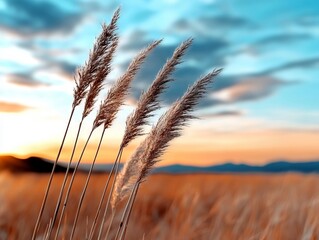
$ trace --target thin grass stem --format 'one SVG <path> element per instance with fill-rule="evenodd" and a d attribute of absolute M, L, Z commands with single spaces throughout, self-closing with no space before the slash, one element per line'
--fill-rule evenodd
<path fill-rule="evenodd" d="M 81 195 L 80 198 L 77 210 L 75 215 L 75 219 L 74 222 L 70 236 L 70 239 L 73 239 L 74 234 L 80 211 L 85 195 L 90 179 L 95 163 L 101 146 L 103 140 L 104 134 L 106 129 L 104 128 L 99 141 L 98 147 L 95 154 L 93 161 L 90 167 L 89 171 L 84 187 Z"/>
<path fill-rule="evenodd" d="M 119 226 L 117 230 L 117 232 L 115 238 L 114 238 L 115 240 L 118 239 L 120 232 L 121 231 L 124 224 L 124 221 L 127 213 L 129 209 L 130 203 L 132 200 L 134 196 L 134 192 L 137 190 L 135 190 L 138 186 L 137 182 L 134 186 L 134 187 L 130 195 L 126 205 L 122 214 L 122 215 Z"/>
<path fill-rule="evenodd" d="M 102 233 L 103 227 L 105 223 L 108 207 L 110 203 L 110 201 L 114 187 L 114 182 L 116 181 L 116 177 L 118 172 L 120 162 L 123 150 L 123 148 L 120 152 L 119 159 L 118 157 L 118 162 L 115 162 L 115 171 L 113 179 L 113 183 L 109 193 L 108 198 L 104 212 L 102 219 L 102 221 L 100 227 L 98 239 L 99 240 L 101 239 L 101 235 Z"/>
<path fill-rule="evenodd" d="M 123 230 L 120 236 L 120 240 L 125 239 L 126 232 L 128 224 L 131 214 L 134 204 L 137 194 L 139 189 L 140 183 L 137 183 L 137 187 L 135 188 L 133 192 L 133 196 L 131 200 L 131 202 L 128 202 L 129 206 L 128 209 L 128 213 L 127 211 L 125 219 L 124 221 L 124 225 L 123 223 L 124 227 Z"/>
<path fill-rule="evenodd" d="M 94 129 L 92 129 L 89 135 L 81 153 L 80 157 L 75 166 L 73 170 L 72 176 L 70 180 L 68 188 L 66 194 L 61 212 L 60 217 L 57 228 L 55 238 L 56 240 L 58 237 L 58 236 L 62 221 L 66 208 L 68 200 L 72 186 L 75 176 L 77 170 L 81 161 L 87 146 L 91 137 L 93 133 Z M 64 184 L 62 191 L 63 193 L 65 186 L 65 185 Z M 58 208 L 59 207 L 60 207 L 61 202 L 61 198 L 59 204 Z M 56 219 L 56 216 L 55 217 Z"/>
<path fill-rule="evenodd" d="M 49 227 L 51 223 L 52 219 L 50 219 L 48 225 L 47 225 L 43 236 L 45 237 L 43 238 L 46 238 L 48 233 Z"/>
<path fill-rule="evenodd" d="M 109 239 L 108 238 L 110 231 L 112 225 L 116 214 L 116 209 L 114 209 L 112 215 L 111 220 L 110 220 L 106 235 L 105 234 L 105 239 Z"/>
<path fill-rule="evenodd" d="M 96 226 L 98 218 L 100 214 L 105 197 L 108 186 L 109 183 L 113 172 L 114 172 L 115 168 L 117 165 L 118 160 L 121 155 L 122 149 L 121 147 L 119 150 L 115 161 L 110 172 L 109 172 L 107 180 L 102 193 L 96 214 L 94 218 L 92 226 L 90 232 L 89 236 L 89 240 L 92 240 L 93 236 Z"/>
<path fill-rule="evenodd" d="M 52 234 L 53 227 L 55 223 L 60 206 L 63 194 L 64 189 L 67 181 L 69 171 L 70 171 L 71 164 L 73 160 L 74 155 L 78 140 L 81 130 L 83 121 L 83 117 L 81 121 L 80 121 L 76 137 L 73 148 L 71 156 L 69 161 L 67 167 L 63 181 L 60 191 L 56 206 L 52 220 L 50 227 L 48 231 L 48 235 L 47 239 L 50 238 L 51 232 Z"/>
<path fill-rule="evenodd" d="M 75 107 L 72 107 L 72 108 L 67 125 L 64 134 L 58 153 L 55 161 L 53 165 L 52 169 L 48 182 L 44 196 L 39 213 L 37 219 L 34 229 L 32 237 L 32 240 L 35 240 L 38 229 L 40 225 L 41 218 L 43 214 L 46 203 L 48 196 L 49 192 L 52 182 L 54 174 L 59 158 L 63 148 L 64 144 L 69 128 L 75 109 Z"/>

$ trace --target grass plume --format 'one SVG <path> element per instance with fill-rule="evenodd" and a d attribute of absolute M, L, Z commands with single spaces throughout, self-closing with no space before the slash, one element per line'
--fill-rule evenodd
<path fill-rule="evenodd" d="M 152 50 L 162 41 L 155 41 L 146 48 L 139 53 L 133 60 L 128 67 L 126 71 L 116 82 L 109 90 L 107 96 L 104 101 L 100 106 L 97 116 L 92 127 L 96 128 L 102 124 L 104 125 L 104 129 L 110 127 L 120 107 L 123 103 L 126 96 L 127 96 L 130 85 L 141 65 L 150 52 Z"/>
<path fill-rule="evenodd" d="M 135 109 L 127 118 L 124 135 L 116 158 L 104 187 L 98 208 L 90 232 L 86 234 L 86 238 L 93 239 L 94 232 L 111 176 L 115 170 L 113 181 L 108 197 L 99 230 L 98 239 L 101 238 L 109 204 L 113 210 L 106 236 L 109 234 L 118 204 L 129 195 L 128 201 L 125 207 L 115 239 L 124 239 L 129 219 L 140 184 L 147 179 L 152 169 L 168 146 L 169 142 L 181 134 L 182 127 L 186 125 L 188 121 L 194 117 L 191 113 L 195 106 L 206 91 L 207 85 L 212 82 L 213 78 L 219 74 L 221 70 L 215 70 L 195 82 L 178 101 L 174 103 L 151 130 L 149 134 L 126 163 L 118 176 L 118 170 L 124 148 L 137 137 L 143 135 L 143 126 L 148 124 L 148 119 L 153 115 L 153 111 L 160 107 L 158 96 L 166 89 L 169 82 L 173 81 L 171 74 L 181 62 L 184 54 L 193 41 L 189 38 L 176 48 L 171 58 L 169 58 L 157 74 L 153 82 L 147 91 L 142 93 Z M 84 107 L 68 165 L 66 170 L 53 215 L 50 219 L 45 235 L 45 239 L 50 239 L 61 206 L 62 207 L 54 239 L 58 239 L 60 229 L 77 171 L 84 155 L 93 133 L 98 127 L 103 126 L 103 130 L 78 203 L 73 224 L 69 238 L 73 240 L 82 205 L 96 160 L 100 150 L 106 129 L 110 127 L 124 102 L 128 94 L 131 83 L 148 55 L 162 40 L 155 41 L 142 50 L 131 62 L 126 70 L 110 88 L 104 100 L 100 105 L 89 135 L 82 150 L 79 158 L 75 165 L 71 178 L 67 186 L 70 168 L 74 156 L 84 119 L 92 112 L 99 94 L 103 87 L 104 81 L 111 71 L 111 63 L 118 45 L 119 39 L 116 33 L 120 10 L 117 8 L 109 25 L 102 24 L 102 32 L 97 39 L 89 55 L 89 59 L 82 67 L 77 70 L 73 95 L 72 111 L 57 159 L 61 153 L 64 142 L 75 108 L 85 99 Z M 45 196 L 34 231 L 32 240 L 36 237 L 48 192 L 54 172 L 53 168 Z M 62 206 L 62 198 L 65 194 L 65 198 Z"/>
<path fill-rule="evenodd" d="M 138 177 L 138 182 L 141 182 L 145 180 L 153 166 L 158 160 L 158 159 L 164 152 L 168 146 L 169 142 L 175 138 L 180 136 L 182 128 L 186 125 L 188 121 L 194 117 L 191 113 L 196 105 L 203 96 L 205 94 L 207 85 L 211 83 L 215 76 L 217 76 L 221 71 L 221 69 L 217 69 L 208 74 L 201 78 L 192 85 L 186 92 L 183 97 L 174 103 L 170 108 L 159 120 L 155 127 L 153 128 L 142 147 L 144 150 L 140 157 L 141 165 L 140 173 Z"/>
<path fill-rule="evenodd" d="M 158 98 L 161 93 L 166 89 L 168 83 L 174 79 L 169 77 L 175 69 L 177 65 L 181 63 L 181 60 L 186 51 L 192 43 L 192 39 L 187 39 L 189 40 L 184 41 L 180 46 L 176 48 L 171 58 L 168 59 L 165 64 L 156 75 L 155 79 L 150 86 L 147 91 L 142 94 L 139 100 L 136 108 L 128 117 L 126 121 L 126 127 L 125 131 L 119 151 L 118 156 L 122 156 L 120 154 L 127 145 L 133 140 L 137 137 L 143 135 L 143 126 L 148 123 L 148 119 L 152 116 L 152 112 L 159 107 L 159 103 Z M 121 158 L 117 157 L 112 168 L 101 197 L 100 202 L 95 219 L 93 223 L 91 231 L 91 236 L 94 230 L 97 219 L 100 213 L 102 204 L 104 200 L 106 192 L 110 179 L 110 175 L 113 174 L 114 169 L 117 169 L 119 164 L 120 164 Z M 111 198 L 110 197 L 113 191 L 114 187 L 115 181 L 117 175 L 116 173 L 114 178 L 106 205 L 101 226 L 99 233 L 102 230 Z M 111 221 L 110 225 L 113 223 Z"/>
<path fill-rule="evenodd" d="M 102 32 L 97 39 L 90 54 L 88 62 L 85 66 L 81 68 L 79 72 L 80 80 L 76 83 L 76 87 L 74 91 L 74 99 L 73 106 L 77 106 L 83 98 L 85 92 L 86 100 L 81 120 L 79 125 L 71 156 L 66 170 L 64 179 L 56 205 L 51 224 L 48 230 L 48 239 L 50 236 L 55 223 L 62 199 L 63 192 L 67 181 L 68 175 L 73 158 L 76 148 L 82 125 L 84 119 L 92 110 L 96 99 L 102 87 L 105 78 L 111 69 L 111 61 L 118 43 L 118 36 L 115 34 L 117 19 L 118 21 L 120 9 L 117 9 L 112 18 L 111 22 L 108 26 L 102 25 Z M 80 87 L 86 85 L 89 81 L 90 88 L 89 92 L 85 91 Z M 56 237 L 58 236 L 60 225 L 60 221 L 57 228 Z"/>
<path fill-rule="evenodd" d="M 201 78 L 191 87 L 187 91 L 182 98 L 175 102 L 163 116 L 159 120 L 156 125 L 152 129 L 150 133 L 137 149 L 130 160 L 125 164 L 120 176 L 117 180 L 116 187 L 117 191 L 114 192 L 112 200 L 112 206 L 115 207 L 123 198 L 127 196 L 130 191 L 134 190 L 131 194 L 130 201 L 128 201 L 127 206 L 129 206 L 135 198 L 137 193 L 139 184 L 146 179 L 154 165 L 159 161 L 159 158 L 164 152 L 168 146 L 170 141 L 179 136 L 183 126 L 185 126 L 188 120 L 195 118 L 191 113 L 195 106 L 206 91 L 207 85 L 212 82 L 213 78 L 221 72 L 221 69 L 217 69 Z M 132 205 L 124 211 L 118 231 L 117 235 L 119 234 L 126 216 L 131 210 Z M 123 234 L 119 237 L 123 239 Z M 124 225 L 124 230 L 125 232 L 126 225 Z M 126 223 L 129 222 L 127 218 Z"/>
<path fill-rule="evenodd" d="M 77 76 L 78 76 L 75 80 L 76 86 L 74 89 L 73 97 L 74 96 L 73 106 L 78 106 L 85 97 L 87 93 L 87 89 L 97 76 L 99 71 L 101 70 L 101 60 L 105 55 L 106 51 L 114 39 L 114 34 L 116 29 L 116 25 L 120 15 L 120 7 L 115 12 L 112 18 L 111 23 L 107 26 L 103 24 L 102 26 L 103 30 L 99 37 L 97 38 L 92 50 L 89 55 L 88 61 L 82 67 L 77 70 Z"/>
<path fill-rule="evenodd" d="M 99 70 L 90 85 L 90 89 L 87 95 L 87 96 L 82 116 L 82 118 L 84 118 L 89 115 L 91 111 L 92 111 L 97 98 L 103 86 L 103 82 L 108 74 L 111 72 L 111 62 L 113 58 L 114 53 L 118 45 L 118 37 L 113 35 L 111 44 L 110 45 L 109 49 L 106 49 L 105 56 L 101 56 L 101 62 L 100 60 Z"/>
<path fill-rule="evenodd" d="M 141 167 L 139 162 L 141 157 L 143 153 L 146 149 L 146 141 L 139 145 L 139 146 L 129 160 L 124 165 L 117 178 L 116 178 L 114 190 L 112 194 L 111 203 L 112 209 L 116 209 L 117 205 L 127 196 L 128 196 L 133 186 L 138 179 L 138 178 L 140 171 L 139 171 Z"/>
<path fill-rule="evenodd" d="M 76 173 L 81 162 L 85 151 L 92 134 L 95 129 L 103 123 L 104 127 L 100 140 L 101 143 L 103 138 L 105 130 L 110 126 L 114 120 L 117 113 L 120 107 L 123 103 L 128 92 L 130 85 L 141 65 L 150 52 L 161 42 L 159 41 L 155 41 L 142 51 L 133 59 L 125 73 L 121 76 L 111 88 L 108 93 L 104 101 L 101 105 L 100 109 L 95 120 L 90 134 L 83 149 L 79 159 L 76 164 L 67 190 L 62 209 L 59 222 L 59 226 L 61 224 L 68 201 Z M 94 165 L 98 152 L 100 148 L 100 143 L 96 154 L 96 155 L 91 165 L 88 177 L 85 185 L 83 190 L 81 199 L 83 199 Z M 72 230 L 71 235 L 71 239 L 74 233 L 76 224 Z M 75 223 L 76 223 L 79 212 L 76 215 Z M 57 230 L 56 239 L 58 232 Z M 80 201 L 80 206 L 82 203 Z"/>
<path fill-rule="evenodd" d="M 193 39 L 189 39 L 184 42 L 174 51 L 173 55 L 166 63 L 163 67 L 158 73 L 155 79 L 152 84 L 147 91 L 142 94 L 139 100 L 136 108 L 128 117 L 126 123 L 126 127 L 124 136 L 122 142 L 121 147 L 123 148 L 127 146 L 130 141 L 143 134 L 142 127 L 147 123 L 147 119 L 152 116 L 152 112 L 159 107 L 158 97 L 166 88 L 168 83 L 173 80 L 170 76 L 180 62 L 182 57 L 185 53 L 186 49 L 191 45 Z"/>
<path fill-rule="evenodd" d="M 48 183 L 40 209 L 31 240 L 35 239 L 46 203 L 52 182 L 55 169 L 64 145 L 64 144 L 75 109 L 87 95 L 85 106 L 83 113 L 83 118 L 87 116 L 92 109 L 95 101 L 95 99 L 101 89 L 103 80 L 110 70 L 110 63 L 117 44 L 117 38 L 115 34 L 116 24 L 120 13 L 120 9 L 117 9 L 109 25 L 108 26 L 102 25 L 103 30 L 101 35 L 97 39 L 89 56 L 88 62 L 77 70 L 77 74 L 75 78 L 75 86 L 73 94 L 74 99 L 73 100 L 71 113 L 68 122 L 60 147 L 55 161 L 49 178 Z M 87 96 L 88 89 L 90 87 L 89 95 Z M 50 228 L 48 228 L 48 233 L 50 232 Z M 112 44 L 111 48 L 108 47 Z"/>

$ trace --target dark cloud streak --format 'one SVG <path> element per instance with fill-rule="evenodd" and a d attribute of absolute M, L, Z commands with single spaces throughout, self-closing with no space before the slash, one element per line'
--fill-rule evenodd
<path fill-rule="evenodd" d="M 258 75 L 267 75 L 275 73 L 281 71 L 293 69 L 298 68 L 307 68 L 317 66 L 319 63 L 319 58 L 310 58 L 306 59 L 303 59 L 286 63 L 279 66 L 274 67 L 260 72 Z"/>
<path fill-rule="evenodd" d="M 37 80 L 32 77 L 32 74 L 26 73 L 15 73 L 11 74 L 8 74 L 6 77 L 8 82 L 19 86 L 28 87 L 37 87 L 50 86 L 50 84 L 42 82 Z"/>
<path fill-rule="evenodd" d="M 204 114 L 200 115 L 200 118 L 212 118 L 229 117 L 238 117 L 243 116 L 243 113 L 241 111 L 233 110 L 224 110 L 226 111 L 221 111 L 213 113 Z"/>
<path fill-rule="evenodd" d="M 67 33 L 71 31 L 79 24 L 81 20 L 84 16 L 80 11 L 69 11 L 50 1 L 20 0 L 5 0 L 7 8 L 4 10 L 0 11 L 0 26 L 23 35 L 30 35 L 40 33 L 45 33 L 60 32 Z"/>
<path fill-rule="evenodd" d="M 279 34 L 274 34 L 263 38 L 253 44 L 255 46 L 263 47 L 267 44 L 288 44 L 305 40 L 312 38 L 313 37 L 309 34 L 307 34 L 301 33 L 303 34 L 295 33 L 283 33 Z"/>

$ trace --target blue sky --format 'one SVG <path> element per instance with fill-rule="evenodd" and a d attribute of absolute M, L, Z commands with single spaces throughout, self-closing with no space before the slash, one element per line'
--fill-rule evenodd
<path fill-rule="evenodd" d="M 319 157 L 314 141 L 319 139 L 319 107 L 319 46 L 319 4 L 315 1 L 261 1 L 245 0 L 237 1 L 213 0 L 191 1 L 168 0 L 160 1 L 123 1 L 81 0 L 64 1 L 50 0 L 5 0 L 0 3 L 0 104 L 1 126 L 0 149 L 3 153 L 44 155 L 47 150 L 42 144 L 56 146 L 63 130 L 72 100 L 73 77 L 76 67 L 82 65 L 86 59 L 96 36 L 100 33 L 102 22 L 108 23 L 117 6 L 121 6 L 121 16 L 119 24 L 120 45 L 114 61 L 114 69 L 110 77 L 106 82 L 106 88 L 122 73 L 134 55 L 151 41 L 163 38 L 162 44 L 152 53 L 134 81 L 130 98 L 120 114 L 110 135 L 116 139 L 120 139 L 121 127 L 127 115 L 132 109 L 142 90 L 148 86 L 161 66 L 183 40 L 193 36 L 194 43 L 186 55 L 184 61 L 174 75 L 175 80 L 162 98 L 163 109 L 183 94 L 188 85 L 202 75 L 216 67 L 223 67 L 224 71 L 212 86 L 206 99 L 202 101 L 196 112 L 202 120 L 194 121 L 186 131 L 184 140 L 178 140 L 175 147 L 180 150 L 187 142 L 199 150 L 204 145 L 207 153 L 200 159 L 199 164 L 221 161 L 250 161 L 265 162 L 275 158 L 304 159 Z M 246 154 L 238 155 L 237 145 L 244 145 L 241 140 L 253 133 L 255 134 L 245 148 Z M 286 141 L 281 150 L 270 144 L 272 140 L 280 144 Z M 248 151 L 257 152 L 262 149 L 259 157 L 249 156 Z M 289 151 L 289 147 L 299 149 L 295 156 Z M 183 159 L 175 159 L 173 153 L 170 162 L 183 162 Z M 262 134 L 266 137 L 255 146 L 256 141 Z M 286 133 L 292 134 L 290 138 Z"/>

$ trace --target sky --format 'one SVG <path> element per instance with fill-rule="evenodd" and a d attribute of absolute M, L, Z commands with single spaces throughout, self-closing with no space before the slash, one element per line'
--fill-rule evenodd
<path fill-rule="evenodd" d="M 113 70 L 107 79 L 99 100 L 103 100 L 107 90 L 125 70 L 132 58 L 151 41 L 164 38 L 162 42 L 147 59 L 133 82 L 130 94 L 111 128 L 107 130 L 98 162 L 110 162 L 114 160 L 124 131 L 126 117 L 133 110 L 141 92 L 149 86 L 158 71 L 180 43 L 192 36 L 194 41 L 178 69 L 173 75 L 174 80 L 161 98 L 161 107 L 150 121 L 152 126 L 167 107 L 182 95 L 189 85 L 201 76 L 216 68 L 222 67 L 223 71 L 210 87 L 206 98 L 202 100 L 194 113 L 198 119 L 192 120 L 184 130 L 182 136 L 171 143 L 160 164 L 175 164 L 209 165 L 227 162 L 261 164 L 280 159 L 295 161 L 305 161 L 319 159 L 319 15 L 319 4 L 314 0 L 293 1 L 215 0 L 186 1 L 178 0 L 147 1 L 59 0 L 2 0 L 0 5 L 0 153 L 22 157 L 33 156 L 55 159 L 71 109 L 73 98 L 74 77 L 76 69 L 84 64 L 95 39 L 101 31 L 101 23 L 108 23 L 117 7 L 121 6 L 121 15 L 118 25 L 120 41 L 113 63 Z M 61 159 L 68 161 L 82 111 L 81 104 L 72 122 L 71 127 Z M 78 153 L 82 147 L 91 129 L 96 109 L 85 121 L 80 137 Z M 84 158 L 85 163 L 91 161 L 101 132 L 99 128 L 94 134 Z M 124 159 L 128 158 L 144 137 L 143 136 L 130 144 L 124 153 Z M 150 125 L 144 131 L 149 131 Z"/>

